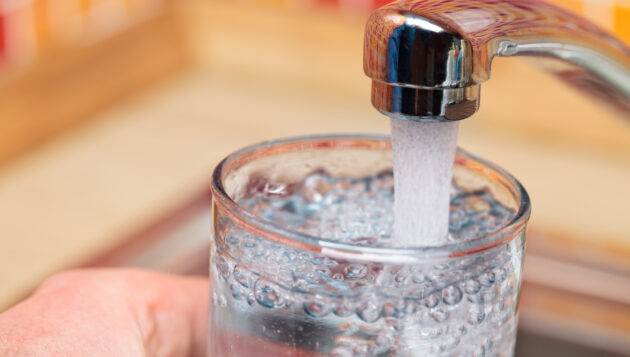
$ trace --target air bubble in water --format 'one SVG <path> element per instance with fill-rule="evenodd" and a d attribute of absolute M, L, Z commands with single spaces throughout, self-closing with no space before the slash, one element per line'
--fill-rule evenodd
<path fill-rule="evenodd" d="M 217 268 L 217 269 L 222 277 L 227 280 L 229 278 L 230 274 L 230 268 L 229 264 L 225 258 L 226 257 L 220 256 L 219 257 L 216 264 Z"/>
<path fill-rule="evenodd" d="M 254 289 L 255 289 L 255 298 L 258 303 L 263 306 L 269 308 L 273 309 L 281 307 L 284 303 L 279 291 L 277 287 L 272 283 L 262 279 L 256 281 Z"/>
<path fill-rule="evenodd" d="M 283 318 L 308 319 L 315 324 L 339 326 L 327 350 L 332 355 L 340 357 L 407 355 L 411 351 L 420 355 L 470 355 L 477 346 L 468 341 L 486 341 L 490 333 L 504 335 L 506 323 L 513 323 L 515 294 L 518 287 L 518 276 L 515 272 L 521 263 L 510 252 L 493 256 L 491 262 L 484 256 L 454 264 L 437 261 L 411 266 L 400 264 L 368 264 L 364 262 L 333 259 L 324 255 L 285 246 L 244 232 L 241 227 L 233 226 L 222 233 L 227 244 L 218 251 L 216 268 L 229 298 L 229 307 L 259 314 L 270 329 Z M 318 188 L 305 194 L 302 185 L 274 186 L 264 195 L 245 199 L 244 207 L 263 219 L 298 232 L 346 243 L 382 247 L 391 246 L 393 222 L 393 179 L 390 171 L 386 182 L 382 177 L 354 179 L 340 179 L 318 172 L 312 188 L 324 182 L 323 190 Z M 506 209 L 492 209 L 499 204 L 491 199 L 489 192 L 466 192 L 455 187 L 452 194 L 462 196 L 452 198 L 451 218 L 457 217 L 461 232 L 453 232 L 459 241 L 465 241 L 471 232 L 491 232 L 514 216 Z M 290 343 L 315 345 L 318 334 L 310 335 L 309 324 L 295 326 L 296 335 Z M 464 208 L 461 200 L 480 195 L 492 208 L 486 211 L 485 203 L 478 199 L 468 199 Z M 508 345 L 497 338 L 495 349 L 502 350 Z M 473 216 L 465 210 L 482 210 L 482 216 Z M 485 344 L 480 355 L 493 353 Z M 509 300 L 502 308 L 496 301 Z M 215 303 L 222 306 L 218 294 Z M 240 263 L 234 267 L 231 258 Z M 384 295 L 373 294 L 377 290 Z M 457 350 L 449 350 L 453 344 Z"/>
<path fill-rule="evenodd" d="M 351 264 L 353 265 L 349 265 L 344 269 L 345 271 L 346 277 L 349 279 L 360 279 L 364 277 L 367 273 L 368 270 L 366 266 L 357 264 Z"/>
<path fill-rule="evenodd" d="M 323 175 L 316 175 L 318 174 L 310 176 L 305 179 L 302 185 L 301 194 L 305 201 L 308 202 L 319 203 L 323 201 L 324 197 L 331 189 L 331 185 L 328 178 Z"/>
<path fill-rule="evenodd" d="M 467 280 L 464 284 L 464 291 L 468 294 L 473 295 L 471 294 L 475 294 L 480 290 L 481 286 L 481 285 L 477 279 L 469 279 L 471 280 Z"/>
<path fill-rule="evenodd" d="M 252 292 L 253 293 L 249 293 L 247 297 L 247 301 L 250 306 L 252 306 L 256 305 L 256 299 L 254 293 Z"/>
<path fill-rule="evenodd" d="M 412 281 L 417 284 L 423 284 L 431 281 L 431 280 L 427 275 L 423 274 L 418 274 L 413 276 Z"/>
<path fill-rule="evenodd" d="M 442 293 L 444 303 L 448 305 L 455 305 L 461 301 L 463 295 L 461 291 L 458 287 L 452 285 L 443 290 L 443 295 Z"/>
<path fill-rule="evenodd" d="M 426 307 L 431 308 L 432 308 L 436 307 L 439 303 L 441 299 L 441 294 L 437 292 L 429 295 L 424 299 L 424 303 Z"/>
<path fill-rule="evenodd" d="M 219 295 L 216 302 L 219 307 L 226 307 L 227 305 L 227 301 L 224 295 Z"/>
<path fill-rule="evenodd" d="M 493 285 L 495 281 L 495 275 L 493 271 L 489 269 L 488 269 L 479 277 L 479 281 L 483 287 L 489 287 Z"/>
<path fill-rule="evenodd" d="M 430 315 L 436 322 L 441 323 L 447 320 L 449 316 L 449 312 L 447 310 L 440 308 L 436 308 L 430 312 Z"/>
<path fill-rule="evenodd" d="M 371 300 L 364 301 L 360 306 L 357 311 L 357 315 L 365 322 L 374 322 L 379 319 L 381 314 L 381 310 L 378 304 L 374 302 L 370 299 Z"/>
<path fill-rule="evenodd" d="M 304 303 L 304 308 L 307 313 L 311 316 L 316 318 L 326 316 L 331 310 L 330 303 L 324 299 L 320 297 L 314 296 L 316 297 L 311 297 L 307 299 Z"/>
<path fill-rule="evenodd" d="M 230 289 L 233 297 L 237 300 L 242 300 L 246 298 L 247 292 L 239 283 L 235 282 L 234 282 L 230 285 Z"/>

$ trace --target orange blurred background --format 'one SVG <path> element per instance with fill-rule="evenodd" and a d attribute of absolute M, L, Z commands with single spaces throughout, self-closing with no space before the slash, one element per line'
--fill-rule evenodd
<path fill-rule="evenodd" d="M 209 241 L 209 178 L 216 163 L 233 150 L 255 142 L 284 136 L 329 132 L 388 132 L 388 123 L 369 103 L 370 82 L 362 73 L 363 26 L 370 11 L 385 0 L 0 0 L 0 284 L 0 312 L 28 294 L 45 278 L 64 269 L 91 266 L 134 266 L 186 274 L 205 274 Z M 521 334 L 517 356 L 569 355 L 574 356 L 630 356 L 630 184 L 630 125 L 616 114 L 548 77 L 527 60 L 499 59 L 493 65 L 492 79 L 484 85 L 480 114 L 462 123 L 459 145 L 506 168 L 522 181 L 532 196 L 534 211 L 531 223 L 521 304 Z M 553 0 L 558 4 L 584 15 L 630 44 L 630 0 Z M 521 97 L 536 105 L 526 107 Z"/>

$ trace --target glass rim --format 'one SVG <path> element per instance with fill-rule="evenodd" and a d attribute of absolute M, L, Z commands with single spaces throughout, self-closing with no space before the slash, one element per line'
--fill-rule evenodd
<path fill-rule="evenodd" d="M 508 243 L 524 230 L 531 214 L 531 205 L 529 195 L 519 181 L 503 169 L 458 147 L 456 160 L 463 159 L 481 164 L 478 170 L 493 171 L 498 175 L 489 179 L 487 173 L 481 172 L 488 180 L 500 180 L 516 198 L 518 207 L 514 217 L 493 232 L 461 242 L 451 242 L 437 246 L 424 247 L 420 246 L 398 247 L 373 247 L 350 244 L 301 233 L 275 224 L 251 213 L 230 198 L 223 185 L 223 179 L 230 171 L 258 158 L 279 153 L 292 152 L 288 150 L 272 150 L 292 144 L 298 144 L 295 149 L 304 147 L 299 143 L 322 142 L 310 148 L 391 148 L 391 136 L 382 134 L 323 134 L 317 135 L 299 136 L 266 141 L 243 148 L 229 155 L 219 163 L 213 172 L 211 190 L 213 198 L 213 219 L 217 218 L 217 205 L 221 206 L 237 224 L 247 231 L 278 243 L 340 259 L 357 260 L 368 260 L 372 262 L 395 263 L 418 263 L 436 259 L 453 258 L 474 255 Z M 348 143 L 366 140 L 374 141 L 373 146 L 348 145 Z M 336 146 L 332 142 L 344 144 Z"/>

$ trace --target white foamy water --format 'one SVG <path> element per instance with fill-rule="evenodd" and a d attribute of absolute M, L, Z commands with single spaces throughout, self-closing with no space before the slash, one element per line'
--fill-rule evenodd
<path fill-rule="evenodd" d="M 395 231 L 392 244 L 396 246 L 437 246 L 447 243 L 449 228 L 449 199 L 459 123 L 423 123 L 391 118 L 391 127 L 394 161 L 395 196 L 394 213 Z"/>

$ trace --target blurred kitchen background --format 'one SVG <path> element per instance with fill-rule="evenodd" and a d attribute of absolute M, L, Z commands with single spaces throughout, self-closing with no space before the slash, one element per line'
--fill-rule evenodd
<path fill-rule="evenodd" d="M 206 274 L 210 236 L 209 185 L 212 170 L 219 160 L 237 148 L 271 138 L 325 132 L 389 132 L 388 121 L 370 107 L 370 82 L 362 73 L 363 25 L 370 11 L 385 0 L 0 0 L 0 312 L 29 294 L 43 279 L 63 269 L 92 266 L 137 266 L 176 273 Z M 492 80 L 485 84 L 480 114 L 462 123 L 459 145 L 504 167 L 521 180 L 532 196 L 534 210 L 529 232 L 525 276 L 520 305 L 521 325 L 517 356 L 630 356 L 630 123 L 541 72 L 526 60 L 500 59 L 494 62 Z M 585 15 L 630 44 L 630 0 L 556 0 L 558 4 Z"/>

